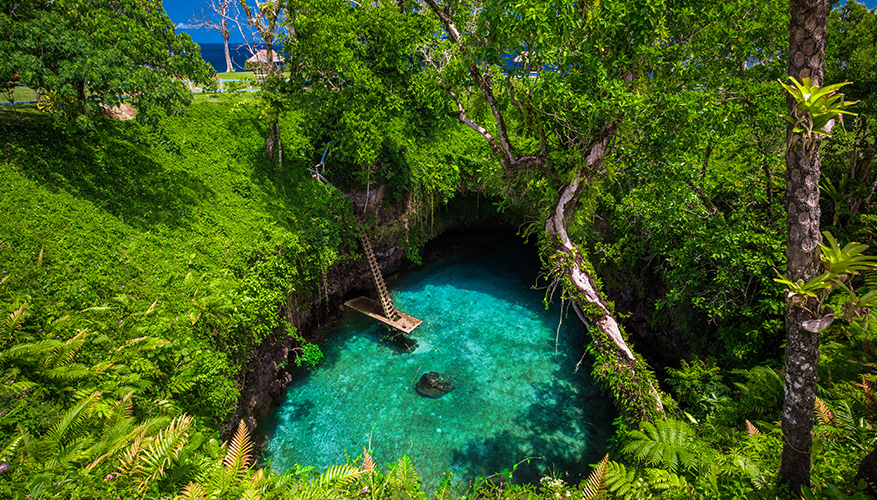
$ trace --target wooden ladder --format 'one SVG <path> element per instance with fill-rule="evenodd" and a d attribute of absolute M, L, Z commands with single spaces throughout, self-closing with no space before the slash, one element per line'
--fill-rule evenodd
<path fill-rule="evenodd" d="M 393 304 L 388 291 L 380 268 L 377 263 L 370 241 L 366 233 L 361 220 L 360 225 L 361 242 L 370 268 L 374 283 L 379 295 L 381 304 L 386 318 L 393 321 L 398 321 L 400 317 Z"/>

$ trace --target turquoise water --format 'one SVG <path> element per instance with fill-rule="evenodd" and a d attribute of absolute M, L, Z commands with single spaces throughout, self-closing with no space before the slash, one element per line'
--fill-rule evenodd
<path fill-rule="evenodd" d="M 297 463 L 317 466 L 321 471 L 361 454 L 370 445 L 376 464 L 394 462 L 404 454 L 410 456 L 427 490 L 435 486 L 449 470 L 458 481 L 497 473 L 529 457 L 541 457 L 519 466 L 514 477 L 520 482 L 536 482 L 551 471 L 561 471 L 569 481 L 578 481 L 603 454 L 616 411 L 591 378 L 589 358 L 578 373 L 573 372 L 588 339 L 582 325 L 572 312 L 564 319 L 555 356 L 555 340 L 560 312 L 559 304 L 545 311 L 542 291 L 532 289 L 539 269 L 536 254 L 516 238 L 437 262 L 388 284 L 397 308 L 424 321 L 412 334 L 418 345 L 411 354 L 387 339 L 389 328 L 356 312 L 346 311 L 322 347 L 326 359 L 314 372 L 297 374 L 269 425 L 266 457 L 279 473 Z M 451 375 L 457 388 L 439 399 L 425 398 L 413 389 L 420 376 L 429 370 Z"/>

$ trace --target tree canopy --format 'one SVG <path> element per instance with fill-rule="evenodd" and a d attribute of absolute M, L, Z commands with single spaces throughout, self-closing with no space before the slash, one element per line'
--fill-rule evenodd
<path fill-rule="evenodd" d="M 162 109 L 168 113 L 178 112 L 191 101 L 191 95 L 187 86 L 173 78 L 187 78 L 201 83 L 212 76 L 213 70 L 200 56 L 199 47 L 185 34 L 177 34 L 160 1 L 110 0 L 87 1 L 77 0 L 44 1 L 40 0 L 4 0 L 0 5 L 0 81 L 17 81 L 51 95 L 53 114 L 84 126 L 100 112 L 100 105 L 114 106 L 124 101 L 129 102 L 140 111 L 140 117 L 148 117 L 153 109 Z"/>

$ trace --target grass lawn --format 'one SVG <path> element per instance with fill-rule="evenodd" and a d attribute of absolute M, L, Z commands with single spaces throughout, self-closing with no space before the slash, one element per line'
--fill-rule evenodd
<path fill-rule="evenodd" d="M 243 71 L 241 72 L 227 72 L 217 73 L 216 77 L 220 79 L 233 79 L 242 80 L 246 79 L 253 78 L 254 74 L 252 71 Z"/>
<path fill-rule="evenodd" d="M 13 89 L 13 96 L 14 102 L 30 102 L 35 101 L 34 91 L 30 88 L 25 86 L 18 86 Z M 0 92 L 0 103 L 6 103 L 10 102 L 10 96 L 8 92 Z"/>

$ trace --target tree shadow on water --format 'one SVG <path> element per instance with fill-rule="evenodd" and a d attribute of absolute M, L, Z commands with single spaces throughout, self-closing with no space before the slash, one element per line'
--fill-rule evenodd
<path fill-rule="evenodd" d="M 569 484 L 577 484 L 589 474 L 589 465 L 598 461 L 605 452 L 606 441 L 612 434 L 611 423 L 616 413 L 610 402 L 603 397 L 591 398 L 584 395 L 591 391 L 579 391 L 560 380 L 535 385 L 537 402 L 521 411 L 509 424 L 485 440 L 473 439 L 453 454 L 452 465 L 455 469 L 466 471 L 470 478 L 490 476 L 514 468 L 513 483 L 538 485 L 542 477 L 558 476 Z M 585 377 L 578 377 L 581 384 L 590 383 Z"/>

